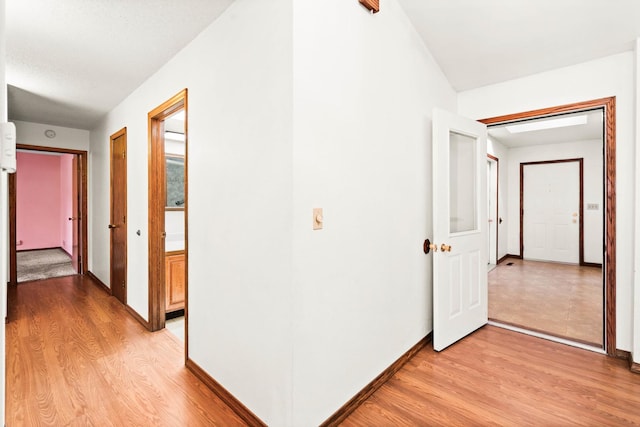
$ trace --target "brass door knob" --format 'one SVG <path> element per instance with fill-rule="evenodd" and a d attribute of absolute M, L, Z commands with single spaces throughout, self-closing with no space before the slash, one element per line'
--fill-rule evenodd
<path fill-rule="evenodd" d="M 114 224 L 109 224 L 108 227 L 110 229 L 114 229 L 118 227 Z"/>
<path fill-rule="evenodd" d="M 438 247 L 437 244 L 431 243 L 429 239 L 426 239 L 423 244 L 423 250 L 425 254 L 429 254 L 431 251 L 436 252 L 438 251 Z"/>
<path fill-rule="evenodd" d="M 451 250 L 451 245 L 448 245 L 442 244 L 440 248 L 442 252 L 450 252 Z"/>

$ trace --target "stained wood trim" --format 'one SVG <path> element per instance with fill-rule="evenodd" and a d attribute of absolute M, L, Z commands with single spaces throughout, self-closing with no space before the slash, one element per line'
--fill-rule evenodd
<path fill-rule="evenodd" d="M 142 325 L 145 329 L 150 330 L 150 326 L 148 322 L 136 311 L 127 304 L 124 304 L 125 308 L 130 315 Z"/>
<path fill-rule="evenodd" d="M 105 291 L 108 295 L 113 295 L 112 289 L 103 282 L 91 271 L 87 271 L 86 275 L 92 279 L 98 287 Z M 123 304 L 128 313 L 148 330 L 149 326 L 148 322 L 137 312 L 127 304 Z"/>
<path fill-rule="evenodd" d="M 210 389 L 242 419 L 250 426 L 262 426 L 266 427 L 267 425 L 244 405 L 234 396 L 198 365 L 190 359 L 187 359 L 185 364 L 188 369 L 201 381 Z"/>
<path fill-rule="evenodd" d="M 545 164 L 569 163 L 578 162 L 579 168 L 579 207 L 578 211 L 579 219 L 579 265 L 584 267 L 584 224 L 583 215 L 584 193 L 584 177 L 583 158 L 574 158 L 570 159 L 558 159 L 542 161 L 526 162 L 521 162 L 520 165 L 520 253 L 521 257 L 524 257 L 524 167 Z"/>
<path fill-rule="evenodd" d="M 185 111 L 185 153 L 188 153 L 188 90 L 184 89 L 148 113 L 148 157 L 149 231 L 149 318 L 150 330 L 155 331 L 165 327 L 166 295 L 165 274 L 165 239 L 163 235 L 165 228 L 166 182 L 164 139 L 164 120 L 173 114 L 181 110 Z M 188 160 L 185 154 L 185 225 L 185 331 L 188 331 L 188 180 Z M 185 363 L 188 359 L 188 332 L 185 332 Z"/>
<path fill-rule="evenodd" d="M 483 119 L 479 121 L 488 125 L 492 125 L 556 114 L 603 108 L 605 118 L 604 123 L 605 179 L 605 202 L 606 206 L 605 225 L 605 260 L 604 264 L 605 276 L 605 345 L 607 354 L 615 356 L 616 348 L 616 111 L 616 97 L 608 97 L 582 102 L 568 104 L 547 108 Z"/>
<path fill-rule="evenodd" d="M 432 340 L 432 333 L 429 333 L 405 353 L 367 385 L 362 390 L 346 403 L 337 411 L 321 424 L 321 427 L 330 427 L 337 426 L 341 423 L 365 401 L 392 377 L 412 358 L 424 347 Z"/>
<path fill-rule="evenodd" d="M 176 250 L 174 251 L 167 251 L 165 252 L 165 256 L 180 255 L 184 255 L 185 253 L 185 251 L 183 250 Z"/>
<path fill-rule="evenodd" d="M 581 265 L 587 267 L 591 267 L 602 268 L 602 264 L 598 263 L 585 262 Z"/>
<path fill-rule="evenodd" d="M 92 279 L 96 284 L 97 285 L 104 290 L 107 294 L 112 295 L 111 289 L 103 282 L 92 272 L 88 270 L 85 274 Z"/>
<path fill-rule="evenodd" d="M 497 264 L 500 264 L 509 258 L 511 257 L 509 256 L 511 255 L 507 254 L 505 255 L 499 259 L 497 260 Z"/>
<path fill-rule="evenodd" d="M 374 13 L 380 12 L 379 11 L 379 0 L 359 0 L 360 3 L 365 7 Z"/>
<path fill-rule="evenodd" d="M 13 286 L 17 286 L 17 220 L 16 222 L 17 214 L 17 202 L 16 173 L 8 174 L 9 209 L 9 280 L 8 285 Z"/>
<path fill-rule="evenodd" d="M 81 219 L 80 234 L 80 248 L 79 275 L 87 272 L 88 262 L 88 174 L 87 159 L 88 155 L 87 151 L 70 149 L 21 144 L 16 144 L 16 149 L 78 155 L 78 159 L 77 166 L 79 170 L 74 171 L 80 178 L 78 189 L 81 198 L 79 206 Z M 17 184 L 15 174 L 8 174 L 9 208 L 9 285 L 17 285 L 17 249 L 16 245 L 17 241 Z"/>

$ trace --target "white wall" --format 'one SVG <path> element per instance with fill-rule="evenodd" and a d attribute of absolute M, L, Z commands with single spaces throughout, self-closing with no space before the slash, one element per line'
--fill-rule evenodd
<path fill-rule="evenodd" d="M 93 233 L 91 263 L 92 272 L 107 284 L 109 279 L 109 244 L 107 227 L 109 215 L 109 136 L 124 126 L 128 129 L 128 304 L 144 318 L 148 318 L 147 113 L 184 88 L 188 88 L 189 276 L 189 357 L 269 425 L 290 425 L 291 404 L 292 329 L 291 308 L 292 184 L 292 67 L 291 0 L 263 2 L 237 0 L 189 45 L 105 117 L 99 126 L 91 132 Z"/>
<path fill-rule="evenodd" d="M 634 274 L 633 333 L 633 342 L 632 355 L 634 363 L 640 363 L 640 150 L 636 149 L 635 166 L 635 208 L 634 247 L 635 251 Z M 640 38 L 637 38 L 635 45 L 634 57 L 635 73 L 635 137 L 636 144 L 640 143 Z"/>
<path fill-rule="evenodd" d="M 67 149 L 89 151 L 90 131 L 84 130 L 50 125 L 20 121 L 15 121 L 17 137 L 16 142 L 20 144 Z M 56 138 L 47 138 L 43 133 L 48 129 L 56 131 Z"/>
<path fill-rule="evenodd" d="M 294 408 L 293 425 L 319 425 L 432 329 L 431 258 L 422 253 L 422 241 L 432 235 L 431 156 L 431 114 L 434 106 L 456 111 L 455 94 L 396 1 L 387 0 L 379 13 L 371 16 L 357 1 L 325 0 L 320 7 L 312 0 L 296 0 L 294 4 L 294 194 L 293 287 L 294 301 Z M 312 231 L 312 210 L 316 206 L 324 209 L 324 230 Z"/>
<path fill-rule="evenodd" d="M 584 262 L 602 264 L 603 224 L 603 214 L 604 210 L 603 197 L 603 147 L 602 140 L 590 140 L 566 143 L 541 145 L 509 149 L 509 158 L 505 172 L 508 180 L 508 215 L 510 219 L 508 227 L 508 253 L 513 254 L 520 254 L 520 164 L 527 162 L 580 158 L 584 158 L 584 211 Z M 586 205 L 590 203 L 599 203 L 599 211 L 587 210 Z"/>
<path fill-rule="evenodd" d="M 508 248 L 508 241 L 509 219 L 508 208 L 510 201 L 508 191 L 508 163 L 509 159 L 508 155 L 509 149 L 499 142 L 489 138 L 487 142 L 487 152 L 498 159 L 498 167 L 498 220 L 498 246 L 497 258 L 500 259 L 509 253 Z M 499 220 L 501 217 L 502 223 Z"/>
<path fill-rule="evenodd" d="M 459 112 L 465 116 L 480 119 L 612 96 L 616 96 L 617 144 L 616 152 L 617 186 L 616 274 L 617 278 L 616 286 L 617 348 L 630 352 L 632 344 L 632 300 L 634 236 L 632 232 L 634 225 L 635 127 L 634 55 L 631 51 L 601 59 L 459 93 L 458 98 Z"/>
<path fill-rule="evenodd" d="M 1 318 L 6 317 L 6 284 L 8 280 L 8 187 L 8 183 L 6 173 L 0 171 L 0 235 L 5 237 L 0 239 L 0 314 Z M 6 69 L 6 38 L 5 34 L 6 24 L 6 5 L 5 0 L 0 0 L 0 122 L 7 122 L 7 102 Z M 5 420 L 5 359 L 3 356 L 0 361 L 0 408 L 0 420 Z M 5 355 L 5 328 L 0 328 L 0 349 Z"/>

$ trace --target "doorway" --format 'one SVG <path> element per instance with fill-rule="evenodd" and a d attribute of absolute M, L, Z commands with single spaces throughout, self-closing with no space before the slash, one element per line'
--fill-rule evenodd
<path fill-rule="evenodd" d="M 34 266 L 35 277 L 44 274 L 47 278 L 48 271 L 56 275 L 84 274 L 86 270 L 87 248 L 87 224 L 85 219 L 87 211 L 87 152 L 85 151 L 17 144 L 18 154 L 25 156 L 25 160 L 32 158 L 41 163 L 34 164 L 35 173 L 29 174 L 28 181 L 23 181 L 22 190 L 16 174 L 8 174 L 9 200 L 9 285 L 18 285 L 18 252 L 25 249 L 21 254 L 30 257 L 29 273 Z M 45 209 L 30 208 L 29 203 L 20 209 L 27 215 L 20 214 L 18 193 L 31 197 L 35 193 L 27 187 L 32 184 L 36 188 L 45 184 L 54 184 L 51 193 L 60 195 L 52 202 L 56 207 L 46 222 L 55 221 L 47 226 L 44 233 L 34 232 L 33 228 L 18 226 L 19 221 L 34 221 L 37 226 L 44 225 L 36 218 L 29 218 L 31 213 L 47 213 L 52 205 Z M 46 180 L 54 182 L 42 182 L 44 170 L 51 175 Z M 49 261 L 39 261 L 38 255 L 45 255 Z M 52 249 L 55 253 L 38 253 L 42 248 L 48 251 Z M 51 269 L 43 266 L 51 261 Z M 50 228 L 55 228 L 54 233 L 50 233 Z M 26 190 L 29 194 L 19 193 Z M 52 194 L 44 193 L 48 198 Z M 29 169 L 22 168 L 26 173 Z"/>
<path fill-rule="evenodd" d="M 118 299 L 125 306 L 127 302 L 127 131 L 126 127 L 110 136 L 110 221 L 109 225 L 110 235 L 110 286 L 112 295 Z"/>
<path fill-rule="evenodd" d="M 149 127 L 149 322 L 150 329 L 154 331 L 165 328 L 167 319 L 184 317 L 175 329 L 176 321 L 172 322 L 172 329 L 178 336 L 181 329 L 185 347 L 185 361 L 187 357 L 188 291 L 188 223 L 187 158 L 188 127 L 187 88 L 148 113 Z"/>
<path fill-rule="evenodd" d="M 615 355 L 615 213 L 615 97 L 596 100 L 505 116 L 480 120 L 489 126 L 489 135 L 498 125 L 503 129 L 510 126 L 526 124 L 530 126 L 540 122 L 539 118 L 546 118 L 550 121 L 572 117 L 600 114 L 600 120 L 595 123 L 601 133 L 599 155 L 602 166 L 599 172 L 590 173 L 598 179 L 596 195 L 586 196 L 579 208 L 587 208 L 584 217 L 580 211 L 572 213 L 571 221 L 576 221 L 576 226 L 583 221 L 591 221 L 590 229 L 596 229 L 600 226 L 599 240 L 595 244 L 585 245 L 591 252 L 584 255 L 577 264 L 581 268 L 600 269 L 596 271 L 581 271 L 578 276 L 583 278 L 586 273 L 594 273 L 599 284 L 594 291 L 602 306 L 596 316 L 602 327 L 602 339 L 598 345 L 611 355 Z M 528 238 L 514 231 L 518 222 L 518 229 L 522 223 L 522 207 L 518 207 L 516 213 L 512 207 L 506 212 L 499 213 L 499 217 L 506 215 L 507 222 L 511 222 L 507 248 L 499 247 L 497 253 L 504 253 L 508 257 L 502 265 L 511 264 L 512 272 L 519 268 L 525 268 L 520 263 L 527 263 L 527 249 L 522 246 L 531 243 L 532 236 Z M 518 193 L 511 184 L 508 191 L 501 187 L 501 191 L 511 199 L 518 197 Z M 594 214 L 600 208 L 599 220 L 594 218 Z M 568 132 L 572 125 L 561 126 Z M 554 263 L 552 267 L 558 267 L 565 264 Z M 550 147 L 542 147 L 535 150 L 542 151 Z M 523 132 L 531 136 L 536 132 Z M 545 302 L 550 303 L 553 298 L 548 298 Z M 576 279 L 580 283 L 588 280 Z M 591 166 L 588 170 L 598 170 Z M 567 337 L 559 336 L 560 340 Z M 583 340 L 576 338 L 578 343 Z M 584 245 L 585 237 L 581 241 Z M 535 273 L 526 273 L 530 276 Z M 514 160 L 511 155 L 510 162 Z M 510 200 L 509 205 L 513 206 Z"/>

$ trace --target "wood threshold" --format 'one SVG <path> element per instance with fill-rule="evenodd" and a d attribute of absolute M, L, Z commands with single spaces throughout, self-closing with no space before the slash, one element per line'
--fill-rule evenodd
<path fill-rule="evenodd" d="M 332 427 L 337 426 L 341 423 L 382 386 L 389 380 L 412 358 L 431 341 L 432 337 L 431 331 L 428 335 L 423 338 L 380 374 L 325 421 L 321 425 L 321 427 Z"/>
<path fill-rule="evenodd" d="M 531 118 L 578 111 L 583 111 L 602 108 L 604 112 L 604 157 L 605 179 L 604 185 L 605 195 L 605 206 L 606 210 L 605 219 L 604 241 L 605 245 L 604 264 L 605 290 L 605 348 L 608 355 L 612 356 L 616 355 L 616 97 L 608 97 L 582 102 L 568 104 L 542 109 L 483 119 L 479 122 L 492 125 Z"/>
<path fill-rule="evenodd" d="M 228 406 L 241 418 L 250 426 L 263 427 L 268 426 L 227 390 L 198 365 L 190 359 L 187 359 L 185 365 L 190 371 L 212 391 Z"/>

